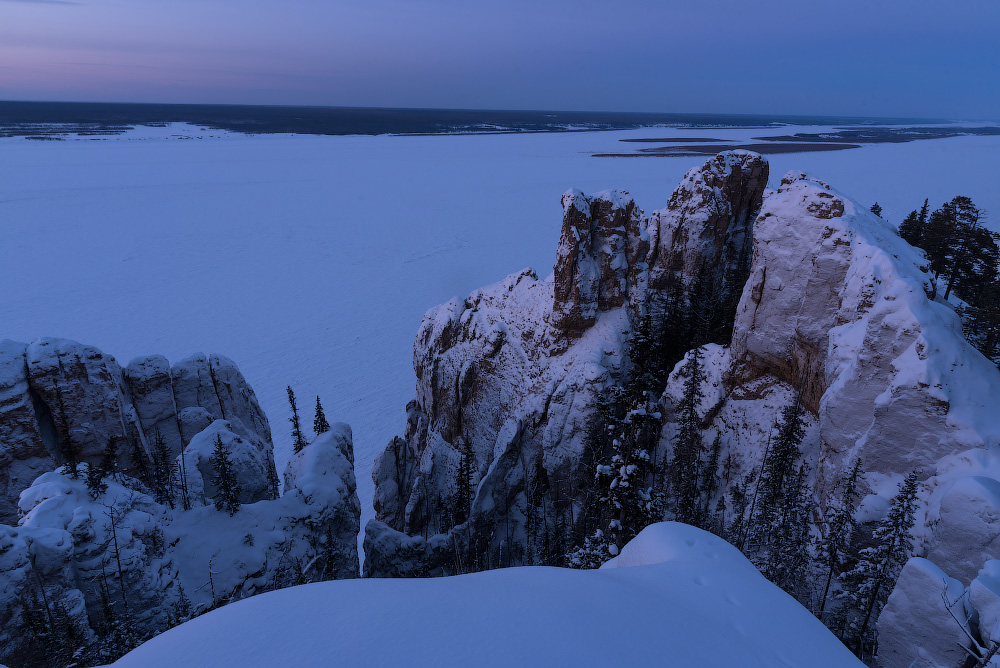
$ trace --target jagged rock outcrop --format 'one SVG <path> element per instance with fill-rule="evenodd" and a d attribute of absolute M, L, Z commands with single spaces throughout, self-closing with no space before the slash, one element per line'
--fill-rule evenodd
<path fill-rule="evenodd" d="M 625 343 L 636 321 L 649 308 L 651 275 L 683 297 L 702 273 L 720 291 L 732 283 L 749 246 L 750 224 L 767 182 L 767 163 L 759 155 L 730 151 L 690 171 L 663 210 L 646 219 L 625 192 L 615 190 L 590 196 L 572 190 L 563 195 L 563 226 L 553 276 L 541 281 L 530 269 L 427 312 L 415 342 L 416 399 L 408 407 L 405 437 L 394 439 L 374 463 L 376 519 L 366 528 L 366 575 L 433 575 L 522 563 L 546 563 L 557 558 L 561 547 L 555 544 L 578 522 L 593 485 L 593 429 L 603 388 L 626 373 Z M 457 479 L 464 458 L 469 460 L 474 491 L 464 500 Z"/>
<path fill-rule="evenodd" d="M 116 636 L 107 631 L 126 616 L 133 621 L 136 637 L 146 638 L 203 611 L 257 593 L 311 581 L 358 577 L 357 537 L 360 526 L 360 508 L 354 475 L 352 435 L 348 425 L 337 424 L 291 457 L 285 473 L 285 493 L 280 497 L 245 503 L 234 514 L 215 508 L 211 479 L 202 468 L 188 464 L 185 479 L 176 481 L 168 503 L 157 503 L 141 482 L 123 474 L 105 478 L 107 489 L 95 497 L 80 478 L 57 472 L 43 473 L 20 497 L 21 520 L 16 527 L 0 525 L 0 661 L 29 666 L 46 665 L 50 654 L 65 639 L 52 634 L 46 643 L 38 643 L 38 623 L 59 629 L 70 620 L 77 628 L 74 647 L 81 647 L 83 666 L 113 660 Z M 229 446 L 240 444 L 230 422 L 216 419 L 204 433 L 196 435 L 177 460 L 200 461 L 201 444 L 220 435 Z M 249 467 L 239 464 L 249 448 L 230 450 L 241 488 L 265 489 L 272 483 L 259 458 Z M 244 492 L 244 500 L 261 495 Z"/>
<path fill-rule="evenodd" d="M 911 608 L 926 611 L 962 590 L 981 601 L 964 610 L 974 637 L 991 591 L 1000 589 L 983 571 L 998 558 L 996 542 L 1000 533 L 1000 419 L 993 407 L 1000 396 L 1000 371 L 965 341 L 955 309 L 938 299 L 923 255 L 900 239 L 893 228 L 825 183 L 793 171 L 758 205 L 768 176 L 760 159 L 739 153 L 719 156 L 689 173 L 665 209 L 644 220 L 618 192 L 588 198 L 571 190 L 564 198 L 565 218 L 554 277 L 543 282 L 527 271 L 427 313 L 415 346 L 417 397 L 409 407 L 406 437 L 394 441 L 374 463 L 377 519 L 366 528 L 367 573 L 374 575 L 433 575 L 519 563 L 544 563 L 549 553 L 545 539 L 572 525 L 594 483 L 588 431 L 596 421 L 601 388 L 630 372 L 624 345 L 642 315 L 661 302 L 692 300 L 695 289 L 711 292 L 711 308 L 733 308 L 727 336 L 703 348 L 704 396 L 698 409 L 708 442 L 717 437 L 728 472 L 708 506 L 726 512 L 728 487 L 759 467 L 782 409 L 798 399 L 805 408 L 802 458 L 815 505 L 816 532 L 826 531 L 824 516 L 842 478 L 859 459 L 864 472 L 858 521 L 879 521 L 903 477 L 916 470 L 921 478 L 913 549 L 925 567 L 908 566 L 878 626 L 882 668 L 897 668 L 917 658 L 947 663 L 964 651 L 951 640 L 982 654 L 950 617 L 927 621 L 949 646 L 939 658 L 926 642 L 919 658 L 904 626 L 916 624 Z M 672 371 L 660 404 L 665 423 L 653 460 L 670 457 L 686 375 L 682 363 Z M 463 457 L 472 457 L 474 490 L 468 510 L 454 507 Z"/>
<path fill-rule="evenodd" d="M 754 219 L 760 209 L 768 178 L 768 163 L 755 154 L 742 151 L 729 151 L 717 155 L 700 167 L 689 171 L 671 197 L 667 207 L 651 214 L 648 227 L 652 252 L 649 257 L 649 287 L 655 291 L 667 291 L 675 280 L 696 278 L 702 271 L 711 270 L 719 280 L 728 275 L 737 293 L 746 277 L 741 269 L 747 267 L 753 235 L 752 230 Z"/>
<path fill-rule="evenodd" d="M 643 269 L 649 248 L 648 236 L 642 228 L 640 212 L 626 191 L 610 191 L 589 197 L 576 189 L 565 192 L 562 198 L 564 217 L 554 271 L 552 322 L 554 327 L 572 337 L 577 337 L 596 322 L 598 313 L 623 306 Z"/>
<path fill-rule="evenodd" d="M 160 356 L 137 358 L 123 370 L 114 359 L 94 347 L 63 339 L 43 338 L 28 345 L 6 340 L 0 344 L 0 522 L 13 523 L 17 520 L 17 497 L 39 474 L 71 459 L 83 462 L 98 462 L 110 441 L 116 441 L 119 466 L 134 475 L 151 462 L 153 440 L 157 434 L 165 440 L 171 460 L 214 420 L 227 420 L 233 432 L 255 444 L 271 480 L 275 480 L 270 428 L 253 392 L 234 363 L 224 356 L 199 354 L 171 366 Z M 273 484 L 248 501 L 274 497 Z"/>

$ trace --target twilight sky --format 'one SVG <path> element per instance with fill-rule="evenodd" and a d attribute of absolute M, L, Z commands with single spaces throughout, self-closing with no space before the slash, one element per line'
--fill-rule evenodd
<path fill-rule="evenodd" d="M 687 0 L 281 0 L 0 0 L 0 99 L 222 103 L 690 112 L 883 115 L 1000 120 L 1000 3 L 996 0 Z"/>

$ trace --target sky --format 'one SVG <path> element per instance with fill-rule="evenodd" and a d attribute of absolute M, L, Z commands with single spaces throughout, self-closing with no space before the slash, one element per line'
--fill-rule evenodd
<path fill-rule="evenodd" d="M 966 120 L 1000 120 L 1000 3 L 996 0 L 829 0 L 687 0 L 227 0 L 0 0 L 0 99 L 522 109 L 939 117 Z"/>

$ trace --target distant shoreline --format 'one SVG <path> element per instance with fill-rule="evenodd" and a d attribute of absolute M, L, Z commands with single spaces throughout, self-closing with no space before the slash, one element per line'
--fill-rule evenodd
<path fill-rule="evenodd" d="M 62 135 L 119 135 L 139 126 L 163 126 L 173 123 L 185 123 L 199 127 L 245 134 L 372 135 L 484 134 L 624 130 L 659 127 L 698 129 L 768 129 L 786 126 L 880 126 L 922 123 L 941 123 L 946 121 L 922 119 L 764 115 L 604 112 L 478 110 L 312 107 L 36 102 L 0 102 L 0 137 Z"/>

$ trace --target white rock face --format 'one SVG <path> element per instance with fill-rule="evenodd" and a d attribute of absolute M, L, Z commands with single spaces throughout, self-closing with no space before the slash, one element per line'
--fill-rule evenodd
<path fill-rule="evenodd" d="M 931 520 L 932 539 L 928 545 L 927 558 L 937 564 L 945 564 L 949 574 L 965 582 L 970 582 L 975 578 L 985 562 L 1000 556 L 1000 481 L 989 477 L 975 476 L 960 478 L 954 481 L 938 502 Z"/>
<path fill-rule="evenodd" d="M 951 603 L 954 616 L 964 621 L 968 614 L 964 607 L 962 583 L 949 576 L 927 559 L 911 558 L 904 567 L 878 621 L 879 629 L 892 629 L 892 633 L 879 633 L 878 666 L 885 668 L 907 667 L 918 668 L 962 668 L 970 656 L 964 648 L 969 648 L 971 644 L 969 638 L 945 606 Z"/>
<path fill-rule="evenodd" d="M 142 429 L 150 440 L 158 433 L 165 441 L 172 455 L 176 456 L 183 449 L 185 442 L 181 435 L 171 379 L 171 368 L 167 358 L 158 355 L 133 359 L 124 370 L 124 377 L 134 406 L 140 418 Z"/>
<path fill-rule="evenodd" d="M 899 475 L 916 469 L 929 476 L 943 457 L 972 447 L 997 446 L 1000 430 L 990 398 L 1000 396 L 1000 372 L 965 341 L 953 309 L 927 299 L 931 278 L 925 271 L 923 257 L 880 219 L 820 182 L 789 173 L 776 193 L 766 200 L 755 226 L 753 269 L 737 311 L 732 346 L 733 367 L 728 383 L 739 387 L 767 375 L 793 386 L 803 385 L 803 401 L 820 419 L 823 463 L 828 470 L 842 471 L 845 462 L 861 454 L 866 471 Z"/>

